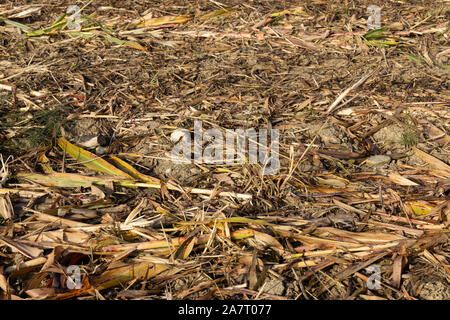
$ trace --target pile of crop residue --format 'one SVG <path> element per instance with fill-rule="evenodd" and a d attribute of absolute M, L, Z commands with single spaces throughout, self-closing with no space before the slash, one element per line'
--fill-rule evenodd
<path fill-rule="evenodd" d="M 67 9 L 74 4 L 64 0 L 35 5 L 8 0 L 0 5 L 0 298 L 5 299 L 352 299 L 364 300 L 397 299 L 450 299 L 449 201 L 450 175 L 449 9 L 443 1 L 386 2 L 286 1 L 220 1 L 150 1 L 90 1 L 76 13 Z M 266 150 L 279 161 L 271 174 L 263 174 L 268 163 L 252 157 L 251 140 L 240 161 L 221 162 L 195 157 L 197 148 L 188 148 L 186 155 L 198 161 L 173 162 L 173 151 L 185 137 L 193 143 L 208 132 L 254 132 L 258 134 L 259 151 L 264 131 L 279 133 L 266 141 Z M 369 30 L 367 6 L 379 3 L 381 28 Z M 204 153 L 211 141 L 206 138 L 196 146 Z M 224 151 L 237 152 L 233 145 Z"/>

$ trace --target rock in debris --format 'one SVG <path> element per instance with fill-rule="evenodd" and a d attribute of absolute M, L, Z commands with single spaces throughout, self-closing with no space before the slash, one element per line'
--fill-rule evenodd
<path fill-rule="evenodd" d="M 446 285 L 441 281 L 435 281 L 431 282 L 427 282 L 423 287 L 419 295 L 420 298 L 426 300 L 450 300 L 450 286 Z"/>
<path fill-rule="evenodd" d="M 387 165 L 390 163 L 391 159 L 391 157 L 386 155 L 377 155 L 367 158 L 364 162 L 365 165 L 372 167 L 377 167 Z"/>
<path fill-rule="evenodd" d="M 273 280 L 268 280 L 265 284 L 263 291 L 263 292 L 268 294 L 280 296 L 284 294 L 285 288 L 283 281 L 282 281 L 278 279 L 271 279 Z"/>

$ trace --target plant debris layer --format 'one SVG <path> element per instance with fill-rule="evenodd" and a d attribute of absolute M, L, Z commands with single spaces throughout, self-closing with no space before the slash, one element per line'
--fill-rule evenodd
<path fill-rule="evenodd" d="M 6 0 L 0 7 L 0 299 L 334 299 L 383 300 L 450 299 L 449 227 L 450 221 L 449 110 L 449 1 L 228 1 L 90 1 L 82 4 L 66 1 L 49 1 L 43 4 Z M 200 121 L 204 130 L 279 130 L 279 167 L 276 174 L 262 175 L 264 165 L 250 162 L 217 164 L 199 161 L 180 163 L 172 161 L 173 133 L 180 128 L 194 133 L 194 123 Z M 369 31 L 367 6 L 378 5 L 381 11 L 381 28 Z M 69 6 L 79 4 L 78 12 L 68 10 Z"/>

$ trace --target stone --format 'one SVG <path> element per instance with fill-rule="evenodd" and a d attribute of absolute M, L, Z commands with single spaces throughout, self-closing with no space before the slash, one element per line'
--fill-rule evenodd
<path fill-rule="evenodd" d="M 263 291 L 265 293 L 273 295 L 282 296 L 285 290 L 284 282 L 278 279 L 273 279 L 271 280 L 266 281 Z"/>
<path fill-rule="evenodd" d="M 364 161 L 364 164 L 371 167 L 375 167 L 384 166 L 389 164 L 392 158 L 386 155 L 376 155 L 368 158 Z"/>
<path fill-rule="evenodd" d="M 443 281 L 434 281 L 430 282 L 427 282 L 423 287 L 419 294 L 419 298 L 426 300 L 450 300 L 450 286 L 443 283 Z"/>

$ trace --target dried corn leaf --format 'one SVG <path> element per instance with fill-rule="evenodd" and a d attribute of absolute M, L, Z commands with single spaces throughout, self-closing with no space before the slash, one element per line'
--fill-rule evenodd
<path fill-rule="evenodd" d="M 143 250 L 165 248 L 169 248 L 174 249 L 180 246 L 184 242 L 186 241 L 186 237 L 181 237 L 177 238 L 173 238 L 166 240 L 154 240 L 145 242 L 105 246 L 102 250 L 106 252 L 116 252 L 120 251 L 127 250 L 132 247 L 136 247 L 136 250 Z M 231 240 L 242 240 L 255 236 L 255 231 L 251 229 L 241 229 L 235 231 L 231 233 Z M 209 235 L 204 235 L 197 238 L 197 244 L 206 244 L 211 236 Z M 224 236 L 223 233 L 218 236 Z"/>
<path fill-rule="evenodd" d="M 4 19 L 0 17 L 0 21 L 2 21 L 6 24 L 11 25 L 20 29 L 25 32 L 32 32 L 32 28 L 29 27 L 20 23 L 16 22 L 12 20 L 6 19 Z"/>
<path fill-rule="evenodd" d="M 3 266 L 0 266 L 0 289 L 4 291 L 6 294 L 8 291 L 9 285 L 7 280 L 3 274 L 4 268 Z"/>
<path fill-rule="evenodd" d="M 174 256 L 175 259 L 179 259 L 186 260 L 192 251 L 194 247 L 197 243 L 197 237 L 191 237 L 193 238 L 186 239 L 180 246 L 175 253 Z"/>
<path fill-rule="evenodd" d="M 229 217 L 231 218 L 221 219 L 217 219 L 216 222 L 219 223 L 239 223 L 246 224 L 265 225 L 274 225 L 261 219 L 254 219 L 243 217 Z"/>
<path fill-rule="evenodd" d="M 395 172 L 392 172 L 388 174 L 389 181 L 390 180 L 398 185 L 409 186 L 418 186 L 418 184 L 406 178 Z"/>
<path fill-rule="evenodd" d="M 342 178 L 335 176 L 337 177 L 332 178 L 328 178 L 316 177 L 317 180 L 319 184 L 323 185 L 327 185 L 333 187 L 342 188 L 347 186 L 349 182 L 348 180 Z"/>
<path fill-rule="evenodd" d="M 108 34 L 103 34 L 102 36 L 109 41 L 117 44 L 144 51 L 149 51 L 145 47 L 134 41 L 121 40 L 121 39 L 115 37 Z"/>
<path fill-rule="evenodd" d="M 42 7 L 40 6 L 36 7 L 28 7 L 28 8 L 24 10 L 13 14 L 8 16 L 8 18 L 25 18 L 30 16 L 34 13 L 40 13 Z"/>
<path fill-rule="evenodd" d="M 36 289 L 31 289 L 26 291 L 26 292 L 32 299 L 39 300 L 50 299 L 56 295 L 56 289 L 54 288 L 34 288 Z"/>
<path fill-rule="evenodd" d="M 223 8 L 210 13 L 205 14 L 199 17 L 199 20 L 202 21 L 206 21 L 212 18 L 215 18 L 220 16 L 224 16 L 237 10 L 237 8 Z"/>
<path fill-rule="evenodd" d="M 74 245 L 93 246 L 98 241 L 94 240 L 90 241 L 90 233 L 81 230 L 67 229 L 59 229 L 61 230 L 46 231 L 41 233 L 37 235 L 26 235 L 23 241 L 29 245 L 38 245 L 40 242 L 43 246 L 50 247 L 54 247 L 58 245 Z"/>
<path fill-rule="evenodd" d="M 435 169 L 448 172 L 447 173 L 447 177 L 450 177 L 450 168 L 447 164 L 431 155 L 427 153 L 426 153 L 419 149 L 415 147 L 413 147 L 413 149 L 418 157 L 425 162 Z"/>
<path fill-rule="evenodd" d="M 270 17 L 276 18 L 274 17 L 280 17 L 289 14 L 297 14 L 304 13 L 304 8 L 305 7 L 300 6 L 296 7 L 271 14 L 270 13 Z"/>
<path fill-rule="evenodd" d="M 11 248 L 13 252 L 18 252 L 27 257 L 31 259 L 37 258 L 38 257 L 42 254 L 43 250 L 33 247 L 30 246 L 17 240 L 8 239 L 4 237 L 0 236 L 0 242 L 4 242 L 7 246 Z"/>
<path fill-rule="evenodd" d="M 82 288 L 69 291 L 65 293 L 54 295 L 51 298 L 55 300 L 62 300 L 93 293 L 97 290 L 99 291 L 113 287 L 123 285 L 132 280 L 148 280 L 168 270 L 169 274 L 174 274 L 180 271 L 179 269 L 166 265 L 148 262 L 135 263 L 135 264 L 118 267 L 107 270 L 100 275 L 92 279 L 92 284 L 85 280 L 82 283 Z"/>
<path fill-rule="evenodd" d="M 45 222 L 57 224 L 61 226 L 69 227 L 74 228 L 78 227 L 79 228 L 92 226 L 89 224 L 83 223 L 62 218 L 39 212 L 36 212 L 34 216 L 35 219 L 39 221 L 43 221 Z"/>
<path fill-rule="evenodd" d="M 5 219 L 12 219 L 12 218 L 14 215 L 14 210 L 10 199 L 9 194 L 5 193 L 7 194 L 0 194 L 0 215 Z"/>
<path fill-rule="evenodd" d="M 5 274 L 9 275 L 12 277 L 14 277 L 22 275 L 44 264 L 47 260 L 48 259 L 44 257 L 40 257 L 38 258 L 16 264 L 8 267 L 5 270 Z"/>
<path fill-rule="evenodd" d="M 353 232 L 334 228 L 328 227 L 322 227 L 317 229 L 314 233 L 316 235 L 320 235 L 321 237 L 328 238 L 332 235 L 337 236 L 341 238 L 345 241 L 350 241 L 356 243 L 373 244 L 380 243 L 384 243 L 393 241 L 404 240 L 405 238 L 401 236 L 393 234 L 378 232 Z"/>

